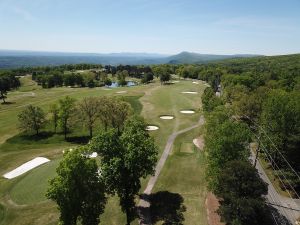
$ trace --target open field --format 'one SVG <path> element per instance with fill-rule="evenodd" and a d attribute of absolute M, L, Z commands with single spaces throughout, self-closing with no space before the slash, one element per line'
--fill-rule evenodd
<path fill-rule="evenodd" d="M 136 113 L 143 115 L 148 124 L 157 126 L 161 129 L 150 132 L 159 147 L 159 157 L 162 152 L 168 136 L 174 132 L 197 123 L 200 116 L 201 100 L 200 96 L 204 89 L 204 85 L 196 85 L 189 81 L 181 81 L 176 84 L 161 86 L 158 82 L 142 86 L 117 88 L 109 90 L 102 88 L 63 88 L 41 89 L 25 77 L 22 81 L 25 85 L 22 89 L 10 93 L 7 100 L 14 104 L 0 105 L 0 116 L 1 120 L 0 135 L 0 174 L 2 175 L 34 157 L 41 156 L 51 159 L 50 163 L 41 166 L 25 174 L 11 180 L 7 180 L 2 177 L 0 179 L 0 224 L 56 224 L 58 219 L 58 212 L 55 204 L 44 197 L 48 179 L 55 175 L 55 169 L 62 157 L 62 150 L 79 143 L 71 141 L 73 137 L 84 136 L 88 134 L 87 130 L 76 128 L 70 136 L 70 141 L 65 141 L 61 134 L 52 134 L 46 133 L 41 139 L 28 139 L 18 134 L 17 121 L 17 114 L 28 104 L 38 105 L 47 111 L 49 104 L 55 102 L 60 98 L 68 95 L 77 99 L 89 96 L 96 96 L 107 95 L 118 96 L 131 104 Z M 165 190 L 182 195 L 187 209 L 184 214 L 185 220 L 184 224 L 207 224 L 205 223 L 193 223 L 197 221 L 205 221 L 206 216 L 204 215 L 202 197 L 205 191 L 205 184 L 203 175 L 205 163 L 203 155 L 188 144 L 199 134 L 199 130 L 196 129 L 180 137 L 176 140 L 172 155 L 168 160 L 158 181 L 156 191 Z M 105 213 L 101 216 L 101 224 L 124 224 L 125 216 L 120 210 L 117 197 L 111 197 L 106 207 Z M 190 146 L 192 153 L 185 153 L 178 149 L 182 142 L 186 146 Z M 179 111 L 184 109 L 193 109 L 197 113 L 189 115 L 181 114 Z M 179 174 L 177 178 L 186 178 L 177 180 L 177 185 L 165 186 L 173 180 L 174 174 Z M 158 117 L 162 115 L 172 115 L 176 117 L 172 120 L 163 120 Z M 200 94 L 182 94 L 183 91 L 196 91 Z M 179 173 L 178 168 L 185 168 L 184 173 Z M 142 191 L 146 184 L 147 179 L 142 182 Z M 118 94 L 119 91 L 126 91 L 126 93 Z M 184 193 L 183 186 L 187 188 Z M 202 183 L 201 188 L 198 183 Z M 192 175 L 189 179 L 188 174 Z M 137 224 L 136 220 L 133 224 Z"/>

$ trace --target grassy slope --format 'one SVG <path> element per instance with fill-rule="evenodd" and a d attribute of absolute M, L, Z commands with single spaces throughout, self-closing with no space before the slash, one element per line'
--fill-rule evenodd
<path fill-rule="evenodd" d="M 146 95 L 140 99 L 144 107 L 142 114 L 150 124 L 157 124 L 161 129 L 151 133 L 155 138 L 161 153 L 164 147 L 167 138 L 172 132 L 194 124 L 199 119 L 199 113 L 192 115 L 183 115 L 178 112 L 182 109 L 199 109 L 200 105 L 200 96 L 185 95 L 180 93 L 182 91 L 202 91 L 202 86 L 193 84 L 190 82 L 184 82 L 174 85 L 161 87 L 155 84 L 147 86 L 143 86 L 127 88 L 119 88 L 114 90 L 108 91 L 98 88 L 92 89 L 84 88 L 80 89 L 72 88 L 57 88 L 49 90 L 37 89 L 35 85 L 28 82 L 33 88 L 25 87 L 26 92 L 12 92 L 9 96 L 9 101 L 15 101 L 16 103 L 9 105 L 0 105 L 0 115 L 4 123 L 0 130 L 0 141 L 5 142 L 6 139 L 18 133 L 15 123 L 17 122 L 16 116 L 19 111 L 30 102 L 46 109 L 48 104 L 55 101 L 65 95 L 69 95 L 78 99 L 88 96 L 109 95 L 119 95 L 115 92 L 122 90 L 128 90 L 125 100 L 131 103 L 137 113 L 142 110 L 142 106 L 137 100 L 145 91 Z M 9 181 L 0 177 L 0 193 L 1 198 L 0 203 L 6 206 L 6 209 L 0 209 L 0 219 L 2 214 L 5 214 L 5 219 L 1 224 L 54 224 L 58 218 L 56 207 L 52 202 L 43 200 L 43 193 L 46 187 L 47 179 L 55 174 L 54 169 L 58 159 L 62 156 L 61 152 L 63 148 L 70 146 L 71 144 L 62 140 L 60 135 L 56 135 L 45 140 L 41 140 L 33 142 L 28 145 L 17 136 L 12 138 L 0 146 L 0 161 L 3 162 L 0 166 L 0 175 L 8 171 L 34 157 L 42 155 L 54 160 L 50 164 L 42 166 L 29 173 Z M 100 217 L 104 224 L 123 224 L 125 220 L 125 216 L 120 211 L 117 197 L 110 198 L 105 213 Z M 165 121 L 158 118 L 161 114 L 170 114 L 175 115 L 174 121 Z M 41 177 L 45 170 L 48 172 L 46 176 L 42 176 L 44 178 L 40 185 L 35 185 L 36 190 L 28 188 L 28 184 L 37 184 Z M 36 96 L 29 96 L 27 92 L 34 92 Z M 22 204 L 26 203 L 28 205 L 17 206 L 15 202 Z M 147 182 L 143 180 L 143 188 Z"/>

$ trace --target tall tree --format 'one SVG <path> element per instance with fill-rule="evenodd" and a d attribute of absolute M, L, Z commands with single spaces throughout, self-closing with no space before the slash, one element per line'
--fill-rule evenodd
<path fill-rule="evenodd" d="M 54 128 L 54 132 L 56 133 L 59 119 L 59 108 L 57 104 L 55 103 L 51 105 L 50 104 L 50 109 L 49 111 L 51 115 L 51 120 L 53 124 Z"/>
<path fill-rule="evenodd" d="M 118 194 L 120 200 L 120 204 L 127 217 L 127 224 L 130 224 L 134 217 L 134 209 L 135 207 L 134 198 L 141 186 L 140 179 L 141 178 L 154 173 L 154 167 L 157 160 L 157 149 L 154 143 L 154 141 L 145 130 L 145 123 L 140 119 L 134 117 L 128 120 L 125 125 L 122 135 L 119 137 L 119 132 L 115 129 L 111 129 L 100 133 L 95 137 L 93 139 L 91 143 L 91 149 L 98 152 L 101 157 L 101 173 L 108 189 Z"/>
<path fill-rule="evenodd" d="M 60 211 L 60 221 L 62 225 L 76 225 L 79 220 L 82 225 L 98 225 L 100 221 L 99 217 L 103 212 L 106 203 L 105 188 L 98 171 L 98 167 L 95 159 L 92 159 L 87 156 L 88 149 L 83 147 L 66 153 L 65 154 L 63 159 L 56 170 L 57 176 L 50 180 L 50 187 L 48 188 L 46 196 L 57 203 Z"/>
<path fill-rule="evenodd" d="M 132 109 L 130 105 L 128 103 L 116 98 L 114 98 L 103 96 L 105 97 L 100 97 L 98 101 L 99 109 L 99 117 L 101 122 L 104 126 L 105 130 L 109 127 L 117 128 L 119 132 L 122 128 L 126 119 L 132 114 Z"/>
<path fill-rule="evenodd" d="M 204 91 L 204 92 L 201 98 L 202 100 L 203 107 L 204 111 L 209 112 L 210 112 L 216 107 L 222 104 L 222 102 L 220 98 L 216 97 L 216 95 L 212 88 L 211 87 L 207 87 Z"/>
<path fill-rule="evenodd" d="M 93 130 L 96 120 L 98 119 L 99 111 L 100 104 L 99 103 L 98 98 L 94 97 L 87 97 L 89 98 L 85 98 L 79 103 L 78 107 L 80 112 L 79 114 L 81 119 L 89 130 L 89 134 L 91 138 L 93 134 Z"/>
<path fill-rule="evenodd" d="M 19 121 L 19 127 L 21 130 L 28 131 L 35 131 L 36 135 L 38 135 L 40 130 L 45 124 L 46 121 L 44 112 L 43 111 L 40 107 L 36 107 L 31 105 L 28 105 L 23 111 L 19 113 L 18 117 Z"/>
<path fill-rule="evenodd" d="M 111 111 L 111 121 L 112 127 L 117 128 L 118 132 L 120 132 L 124 125 L 125 121 L 132 113 L 132 109 L 130 104 L 121 100 L 117 99 L 112 99 L 112 104 L 110 109 Z"/>
<path fill-rule="evenodd" d="M 73 118 L 75 106 L 75 99 L 72 98 L 68 96 L 67 96 L 64 98 L 59 100 L 59 118 L 60 126 L 62 127 L 64 134 L 65 140 L 67 136 L 67 132 L 69 131 L 70 127 L 72 121 L 70 120 Z"/>
<path fill-rule="evenodd" d="M 257 225 L 264 224 L 264 218 L 267 213 L 265 205 L 265 199 L 261 196 L 267 194 L 268 189 L 266 183 L 261 180 L 256 169 L 247 161 L 231 161 L 226 163 L 222 173 L 219 174 L 218 179 L 218 184 L 215 192 L 221 200 L 220 214 L 228 225 L 246 225 L 250 224 Z"/>
<path fill-rule="evenodd" d="M 207 172 L 209 180 L 209 186 L 213 191 L 217 183 L 216 178 L 221 171 L 224 167 L 225 163 L 234 160 L 241 160 L 249 158 L 249 152 L 247 148 L 249 144 L 250 134 L 247 126 L 244 124 L 228 120 L 216 126 L 214 132 L 207 133 L 205 138 L 206 148 L 208 151 L 208 167 Z"/>
<path fill-rule="evenodd" d="M 20 82 L 18 78 L 17 78 L 12 74 L 8 72 L 7 73 L 1 74 L 0 75 L 0 99 L 2 99 L 3 103 L 6 103 L 5 100 L 7 97 L 7 92 L 11 90 L 11 89 L 15 89 L 19 87 L 20 86 Z"/>
<path fill-rule="evenodd" d="M 6 103 L 5 100 L 7 97 L 7 92 L 10 88 L 9 79 L 8 81 L 7 77 L 3 76 L 0 76 L 0 99 L 2 99 L 3 103 Z"/>
<path fill-rule="evenodd" d="M 263 136 L 262 136 L 264 143 L 268 146 L 269 152 L 270 152 L 275 163 L 281 166 L 282 162 L 282 157 L 279 156 L 278 150 L 292 161 L 297 160 L 296 166 L 300 170 L 299 161 L 299 153 L 297 153 L 299 149 L 300 137 L 300 104 L 299 100 L 300 96 L 299 92 L 293 92 L 289 93 L 285 91 L 281 90 L 272 90 L 269 94 L 263 105 L 263 108 L 261 118 L 261 128 L 263 132 Z M 276 147 L 275 149 L 274 144 Z"/>

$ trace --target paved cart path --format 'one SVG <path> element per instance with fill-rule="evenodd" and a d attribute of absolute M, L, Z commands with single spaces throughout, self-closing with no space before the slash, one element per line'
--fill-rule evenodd
<path fill-rule="evenodd" d="M 204 123 L 204 118 L 205 117 L 201 116 L 197 124 L 194 125 L 179 131 L 172 133 L 169 137 L 166 145 L 162 155 L 156 166 L 155 171 L 155 175 L 150 178 L 147 185 L 143 195 L 138 205 L 140 218 L 140 225 L 147 225 L 151 224 L 150 207 L 150 203 L 148 197 L 150 195 L 155 184 L 161 171 L 172 148 L 174 141 L 178 135 L 189 131 L 203 125 Z"/>

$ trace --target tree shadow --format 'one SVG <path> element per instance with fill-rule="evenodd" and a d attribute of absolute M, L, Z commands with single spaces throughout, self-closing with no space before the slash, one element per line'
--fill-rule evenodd
<path fill-rule="evenodd" d="M 51 137 L 56 133 L 52 132 L 42 131 L 44 132 L 40 132 L 37 136 L 37 134 L 29 134 L 24 132 L 16 135 L 8 139 L 7 140 L 8 143 L 20 143 L 30 141 L 38 141 L 45 140 Z"/>
<path fill-rule="evenodd" d="M 279 213 L 277 209 L 272 206 L 268 206 L 268 209 L 270 213 L 269 214 L 269 218 L 266 218 L 266 220 L 267 220 L 265 224 L 268 225 L 276 224 L 285 225 L 292 225 L 292 224 L 286 217 Z"/>
<path fill-rule="evenodd" d="M 7 102 L 1 102 L 1 105 L 9 105 L 17 103 L 15 102 L 9 102 L 5 101 Z"/>
<path fill-rule="evenodd" d="M 71 137 L 67 137 L 66 140 L 67 141 L 74 144 L 87 144 L 89 142 L 90 138 L 89 136 L 69 136 Z"/>
<path fill-rule="evenodd" d="M 155 193 L 145 197 L 149 199 L 150 204 L 150 208 L 151 222 L 154 224 L 160 221 L 164 225 L 179 225 L 183 224 L 184 220 L 184 216 L 183 214 L 186 210 L 186 208 L 184 204 L 183 205 L 184 200 L 182 196 L 181 195 L 177 193 L 173 193 L 166 191 L 162 191 Z"/>

